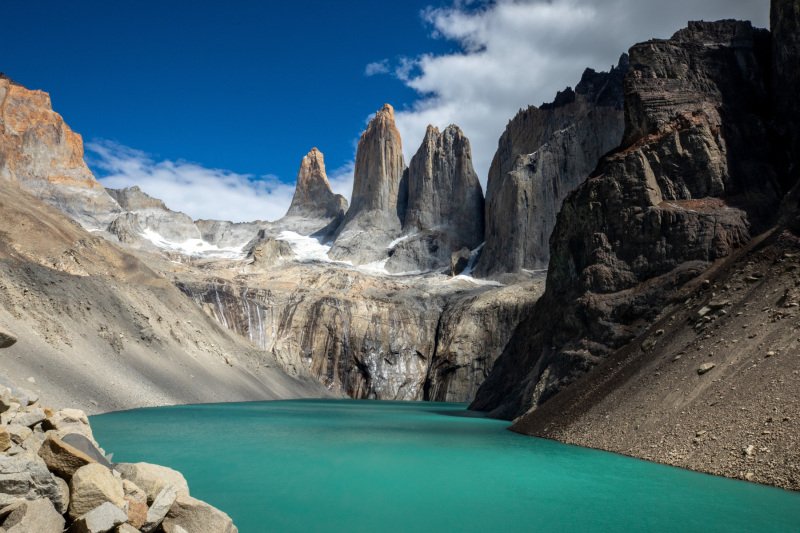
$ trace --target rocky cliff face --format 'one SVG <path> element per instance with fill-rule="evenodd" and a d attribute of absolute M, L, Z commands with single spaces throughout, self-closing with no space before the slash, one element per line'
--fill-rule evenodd
<path fill-rule="evenodd" d="M 83 160 L 83 145 L 81 137 L 67 126 L 60 115 L 52 110 L 49 94 L 42 91 L 29 90 L 0 74 L 0 178 L 13 181 L 42 199 L 68 213 L 86 227 L 103 228 L 120 212 L 120 208 L 95 179 Z"/>
<path fill-rule="evenodd" d="M 313 148 L 303 159 L 297 176 L 295 192 L 286 217 L 300 217 L 316 219 L 341 219 L 347 209 L 347 202 L 345 198 L 332 192 L 326 173 L 323 154 L 317 148 Z"/>
<path fill-rule="evenodd" d="M 771 29 L 773 36 L 773 100 L 777 123 L 777 133 L 775 137 L 776 148 L 786 168 L 784 183 L 788 186 L 792 186 L 800 173 L 800 135 L 796 126 L 800 120 L 800 105 L 797 98 L 797 89 L 800 85 L 800 72 L 797 67 L 798 57 L 800 53 L 800 4 L 795 0 L 787 0 L 783 1 L 773 0 L 771 4 Z"/>
<path fill-rule="evenodd" d="M 484 227 L 483 214 L 483 196 L 481 186 L 472 164 L 469 140 L 457 126 L 451 125 L 441 132 L 433 126 L 429 126 L 420 148 L 412 158 L 408 171 L 408 204 L 403 225 L 403 238 L 390 251 L 391 256 L 386 266 L 389 271 L 399 272 L 416 271 L 425 271 L 448 266 L 452 252 L 462 248 L 475 249 L 483 240 Z"/>
<path fill-rule="evenodd" d="M 471 407 L 512 418 L 547 400 L 616 349 L 631 341 L 660 315 L 677 288 L 749 241 L 751 233 L 765 227 L 781 196 L 770 160 L 767 132 L 768 121 L 769 35 L 745 22 L 725 21 L 714 23 L 692 23 L 669 39 L 636 44 L 630 51 L 631 68 L 625 79 L 626 125 L 623 147 L 601 160 L 594 174 L 564 201 L 553 236 L 546 291 L 529 318 L 520 325 Z"/>
<path fill-rule="evenodd" d="M 559 93 L 554 102 L 524 110 L 511 120 L 501 138 L 489 172 L 486 201 L 486 243 L 476 271 L 479 275 L 486 276 L 531 269 L 546 269 L 549 257 L 549 239 L 563 201 L 591 172 L 601 156 L 619 145 L 624 129 L 622 79 L 628 68 L 628 56 L 622 56 L 618 65 L 608 73 L 598 73 L 588 68 L 574 91 L 570 87 Z"/>
<path fill-rule="evenodd" d="M 394 400 L 446 399 L 450 401 L 468 401 L 489 370 L 526 308 L 541 294 L 541 283 L 504 289 L 498 294 L 488 286 L 476 286 L 469 281 L 449 280 L 440 275 L 430 279 L 379 277 L 341 266 L 304 265 L 283 264 L 281 269 L 261 270 L 233 277 L 227 272 L 216 272 L 220 277 L 175 273 L 180 280 L 178 286 L 224 327 L 238 333 L 275 358 L 290 375 L 314 375 L 329 391 L 353 397 Z"/>
<path fill-rule="evenodd" d="M 385 259 L 387 246 L 400 233 L 407 203 L 407 186 L 400 134 L 395 125 L 393 107 L 387 103 L 376 114 L 359 140 L 354 173 L 354 185 L 350 206 L 342 223 L 336 231 L 334 245 L 330 252 L 331 257 L 338 260 L 350 260 L 357 265 Z"/>

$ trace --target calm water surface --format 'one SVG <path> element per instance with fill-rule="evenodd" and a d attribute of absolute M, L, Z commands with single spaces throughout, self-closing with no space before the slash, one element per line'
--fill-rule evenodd
<path fill-rule="evenodd" d="M 800 494 L 691 472 L 606 453 L 521 436 L 505 430 L 507 422 L 461 416 L 466 406 L 454 404 L 323 400 L 214 404 L 141 409 L 91 417 L 96 438 L 120 462 L 143 461 L 167 465 L 184 472 L 193 495 L 230 513 L 242 533 L 269 531 L 287 532 L 524 531 L 800 531 Z"/>

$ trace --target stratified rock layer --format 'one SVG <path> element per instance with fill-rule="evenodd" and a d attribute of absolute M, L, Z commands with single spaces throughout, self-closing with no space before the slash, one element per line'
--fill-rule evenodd
<path fill-rule="evenodd" d="M 471 405 L 475 409 L 492 411 L 497 416 L 512 418 L 545 401 L 616 349 L 628 343 L 655 320 L 677 288 L 707 268 L 709 264 L 749 241 L 751 229 L 763 228 L 778 206 L 780 194 L 770 160 L 766 130 L 769 117 L 763 103 L 768 101 L 769 35 L 745 22 L 723 21 L 715 23 L 694 22 L 671 38 L 638 44 L 630 50 L 631 69 L 625 79 L 626 127 L 624 146 L 602 160 L 593 175 L 568 197 L 560 213 L 553 237 L 546 292 L 528 319 L 521 324 Z"/>
<path fill-rule="evenodd" d="M 574 91 L 570 88 L 560 92 L 553 103 L 525 109 L 511 120 L 501 138 L 489 172 L 486 201 L 486 243 L 475 272 L 482 276 L 518 272 L 524 269 L 546 269 L 549 257 L 549 239 L 563 201 L 593 170 L 601 156 L 619 145 L 624 129 L 622 79 L 628 67 L 627 56 L 622 56 L 618 65 L 608 73 L 598 73 L 588 68 Z"/>
<path fill-rule="evenodd" d="M 350 206 L 342 223 L 336 232 L 334 245 L 329 255 L 336 260 L 350 260 L 357 265 L 385 259 L 387 245 L 400 234 L 407 201 L 407 183 L 404 177 L 405 168 L 400 135 L 395 125 L 394 111 L 391 105 L 386 104 L 376 114 L 359 140 L 354 173 L 354 185 Z"/>
<path fill-rule="evenodd" d="M 93 228 L 103 228 L 120 212 L 120 208 L 95 179 L 83 160 L 83 145 L 81 136 L 70 129 L 59 114 L 52 110 L 50 98 L 46 92 L 28 89 L 0 74 L 0 179 L 13 181 L 50 204 L 66 212 L 85 226 Z"/>
<path fill-rule="evenodd" d="M 465 247 L 473 249 L 483 241 L 484 226 L 483 213 L 483 196 L 481 186 L 473 167 L 469 141 L 457 126 L 451 124 L 442 132 L 430 125 L 419 149 L 412 159 L 408 171 L 408 204 L 403 225 L 404 239 L 393 247 L 387 267 L 391 271 L 424 271 L 448 266 L 452 252 Z"/>

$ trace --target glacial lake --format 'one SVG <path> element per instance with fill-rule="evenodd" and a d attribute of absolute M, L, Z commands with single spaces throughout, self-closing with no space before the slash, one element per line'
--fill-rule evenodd
<path fill-rule="evenodd" d="M 518 435 L 506 430 L 508 422 L 465 416 L 464 404 L 335 400 L 284 401 L 195 405 L 139 409 L 90 417 L 97 441 L 120 462 L 144 461 L 171 466 L 187 477 L 192 495 L 225 510 L 243 532 L 403 532 L 668 531 L 800 531 L 800 494 L 682 470 L 616 455 Z"/>

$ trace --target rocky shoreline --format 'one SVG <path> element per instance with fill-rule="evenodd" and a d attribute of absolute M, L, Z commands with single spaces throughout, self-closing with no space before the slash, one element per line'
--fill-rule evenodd
<path fill-rule="evenodd" d="M 0 531 L 11 533 L 59 533 L 150 532 L 167 533 L 234 533 L 238 530 L 228 515 L 208 504 L 190 496 L 188 484 L 181 473 L 167 467 L 146 463 L 112 463 L 111 459 L 95 440 L 86 414 L 80 410 L 67 408 L 56 410 L 40 405 L 36 394 L 23 388 L 1 387 L 0 392 Z"/>

